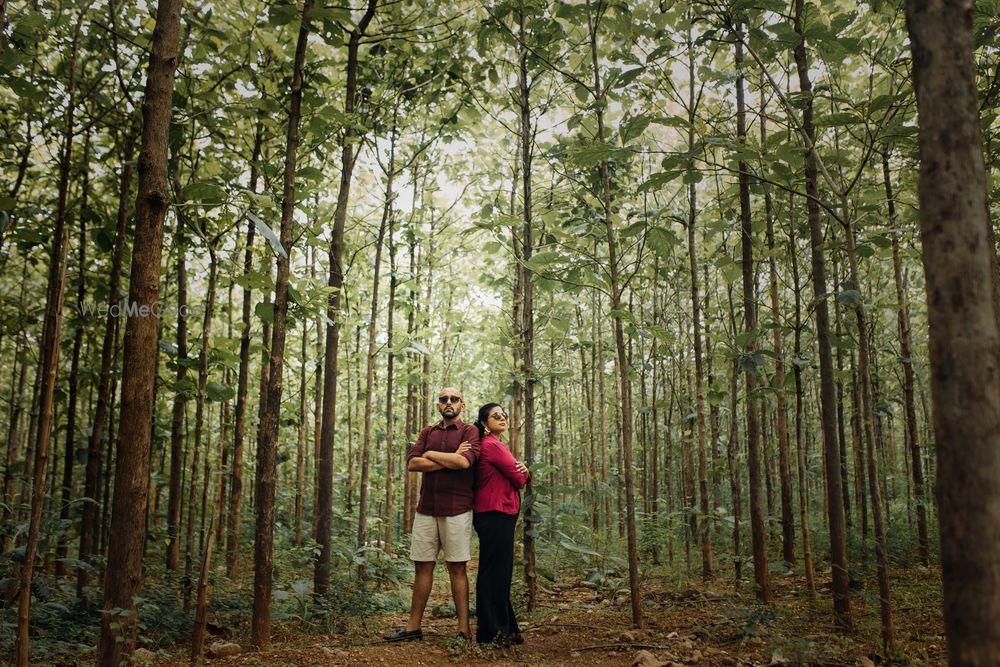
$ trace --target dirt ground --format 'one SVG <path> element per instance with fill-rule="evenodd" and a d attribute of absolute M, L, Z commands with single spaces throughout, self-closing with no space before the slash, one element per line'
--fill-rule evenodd
<path fill-rule="evenodd" d="M 828 582 L 821 581 L 814 601 L 810 601 L 800 577 L 775 578 L 773 606 L 757 606 L 749 591 L 737 591 L 721 582 L 708 588 L 669 593 L 653 589 L 643 601 L 644 629 L 632 630 L 628 598 L 597 600 L 594 591 L 579 584 L 541 594 L 538 610 L 522 619 L 525 644 L 505 649 L 487 649 L 455 640 L 455 619 L 424 618 L 424 641 L 385 644 L 380 635 L 405 623 L 405 615 L 374 617 L 359 623 L 349 635 L 307 634 L 286 625 L 278 626 L 271 650 L 208 660 L 208 665 L 231 666 L 405 665 L 420 666 L 469 665 L 497 666 L 618 665 L 666 666 L 685 665 L 889 665 L 881 649 L 877 600 L 871 586 L 856 591 L 851 601 L 857 627 L 847 636 L 835 633 Z M 896 629 L 896 651 L 892 665 L 945 665 L 946 659 L 937 571 L 919 569 L 893 572 L 894 618 Z M 180 646 L 176 655 L 156 663 L 165 667 L 188 664 L 186 651 Z M 447 590 L 440 582 L 435 588 L 429 608 L 448 601 Z"/>

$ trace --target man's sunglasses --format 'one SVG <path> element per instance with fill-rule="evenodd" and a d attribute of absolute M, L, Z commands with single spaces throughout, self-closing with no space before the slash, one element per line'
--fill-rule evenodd
<path fill-rule="evenodd" d="M 439 404 L 446 404 L 448 403 L 457 404 L 462 402 L 462 398 L 458 396 L 453 395 L 449 396 L 440 396 L 438 400 Z"/>

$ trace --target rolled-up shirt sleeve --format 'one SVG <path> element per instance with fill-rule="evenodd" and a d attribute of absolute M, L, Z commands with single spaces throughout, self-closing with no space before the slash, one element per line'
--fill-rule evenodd
<path fill-rule="evenodd" d="M 481 453 L 481 445 L 478 430 L 474 425 L 467 425 L 463 437 L 463 441 L 470 443 L 471 448 L 461 454 L 469 463 L 471 467 L 479 457 Z"/>
<path fill-rule="evenodd" d="M 416 441 L 407 454 L 407 461 L 419 456 L 422 456 L 426 450 L 427 442 L 427 436 L 428 428 L 424 428 L 420 432 Z"/>

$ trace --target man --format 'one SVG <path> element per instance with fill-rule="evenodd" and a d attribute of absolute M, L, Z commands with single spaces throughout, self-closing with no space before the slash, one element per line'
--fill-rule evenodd
<path fill-rule="evenodd" d="M 466 565 L 471 558 L 471 535 L 474 501 L 474 464 L 480 452 L 479 435 L 476 426 L 464 423 L 459 417 L 465 406 L 462 392 L 449 386 L 440 391 L 436 407 L 442 418 L 439 423 L 424 427 L 407 456 L 409 471 L 423 473 L 420 496 L 412 528 L 410 557 L 415 563 L 415 574 L 409 618 L 405 628 L 384 636 L 385 641 L 392 642 L 422 639 L 422 617 L 433 583 L 433 572 L 439 550 L 443 550 L 458 618 L 459 638 L 470 638 L 469 603 L 469 588 Z"/>

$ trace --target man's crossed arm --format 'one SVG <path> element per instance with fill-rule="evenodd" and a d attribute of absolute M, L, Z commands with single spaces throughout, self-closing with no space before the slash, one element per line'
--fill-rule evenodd
<path fill-rule="evenodd" d="M 456 470 L 469 468 L 471 464 L 462 453 L 469 450 L 473 447 L 467 442 L 463 442 L 455 453 L 447 453 L 433 450 L 425 451 L 423 455 L 411 458 L 408 464 L 408 470 L 414 472 L 432 472 L 444 469 Z"/>

